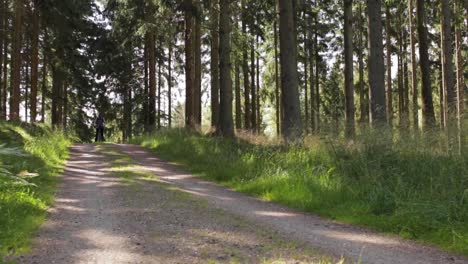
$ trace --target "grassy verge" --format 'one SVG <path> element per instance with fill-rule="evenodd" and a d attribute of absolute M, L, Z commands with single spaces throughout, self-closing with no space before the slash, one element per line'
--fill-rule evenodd
<path fill-rule="evenodd" d="M 2 260 L 2 256 L 22 253 L 28 250 L 30 239 L 43 221 L 46 215 L 46 210 L 53 201 L 57 182 L 57 176 L 62 170 L 62 166 L 68 155 L 68 147 L 72 142 L 61 132 L 54 131 L 44 126 L 29 126 L 0 122 L 0 170 L 0 218 L 0 263 Z"/>
<path fill-rule="evenodd" d="M 180 130 L 169 130 L 136 139 L 134 143 L 140 144 L 159 154 L 164 158 L 184 165 L 192 172 L 231 187 L 239 191 L 302 210 L 316 213 L 329 218 L 370 227 L 376 230 L 395 234 L 408 238 L 436 245 L 447 250 L 468 255 L 468 148 L 460 155 L 446 153 L 442 139 L 435 136 L 416 139 L 394 140 L 381 134 L 375 135 L 368 135 L 351 142 L 327 138 L 308 138 L 304 147 L 290 147 L 268 144 L 253 144 L 240 140 L 229 140 L 203 136 Z"/>

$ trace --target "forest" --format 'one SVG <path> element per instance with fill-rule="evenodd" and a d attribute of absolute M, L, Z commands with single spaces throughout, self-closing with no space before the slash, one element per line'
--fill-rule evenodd
<path fill-rule="evenodd" d="M 330 133 L 350 137 L 367 128 L 385 126 L 392 130 L 409 132 L 416 135 L 422 131 L 443 130 L 455 141 L 462 142 L 466 89 L 466 17 L 467 4 L 463 1 L 332 1 L 294 1 L 287 3 L 272 1 L 137 1 L 51 1 L 3 0 L 1 25 L 1 101 L 1 118 L 32 123 L 45 122 L 74 133 L 84 140 L 92 139 L 91 123 L 99 111 L 109 120 L 108 134 L 125 142 L 134 136 L 164 127 L 181 126 L 197 130 L 204 128 L 229 137 L 236 131 L 282 136 L 293 141 L 307 134 Z"/>
<path fill-rule="evenodd" d="M 138 171 L 146 159 L 131 147 L 137 145 L 167 161 L 176 162 L 189 172 L 237 191 L 270 202 L 330 219 L 425 243 L 451 253 L 468 255 L 468 1 L 458 0 L 166 0 L 0 0 L 0 258 L 29 251 L 29 242 L 44 220 L 47 208 L 53 206 L 55 193 L 59 188 L 57 176 L 63 174 L 67 183 L 69 170 L 86 175 L 100 175 L 106 170 L 126 184 L 149 184 L 155 172 L 174 173 L 159 161 L 145 167 L 162 166 L 150 173 Z M 89 144 L 95 140 L 95 120 L 99 115 L 105 119 L 105 144 Z M 114 159 L 109 165 L 86 159 L 88 154 Z M 77 165 L 82 157 L 87 173 L 64 165 L 67 159 Z M 241 263 L 258 263 L 260 259 L 240 258 Z M 407 259 L 381 262 L 414 263 Z M 429 253 L 427 263 L 439 263 Z M 110 168 L 93 169 L 102 165 Z"/>

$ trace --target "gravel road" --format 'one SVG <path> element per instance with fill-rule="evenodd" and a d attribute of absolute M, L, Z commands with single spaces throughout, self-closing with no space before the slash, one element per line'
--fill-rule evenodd
<path fill-rule="evenodd" d="M 144 174 L 141 167 L 134 166 L 134 161 L 128 162 L 127 170 L 135 175 L 126 177 L 119 176 L 114 164 L 117 159 L 122 158 L 118 153 L 119 148 L 132 151 L 124 146 L 94 145 L 77 145 L 71 148 L 71 157 L 64 172 L 54 206 L 50 210 L 50 214 L 32 245 L 32 251 L 25 255 L 16 257 L 13 261 L 19 263 L 36 263 L 40 264 L 61 263 L 65 264 L 80 263 L 107 263 L 111 264 L 126 263 L 291 263 L 309 263 L 326 260 L 333 263 L 339 260 L 321 253 L 305 243 L 291 240 L 276 231 L 251 222 L 231 212 L 211 206 L 206 200 L 182 191 L 174 186 L 160 181 L 156 178 L 138 177 Z"/>
<path fill-rule="evenodd" d="M 419 245 L 396 237 L 378 234 L 367 230 L 323 219 L 314 215 L 303 213 L 241 194 L 189 174 L 178 166 L 160 159 L 140 146 L 130 145 L 77 145 L 71 148 L 71 157 L 65 170 L 55 204 L 48 219 L 34 241 L 32 252 L 15 260 L 20 263 L 314 263 L 336 263 L 343 255 L 348 263 L 446 263 L 451 264 L 468 263 L 466 258 L 445 253 L 432 247 Z M 119 157 L 128 157 L 127 174 L 118 174 L 114 168 Z"/>

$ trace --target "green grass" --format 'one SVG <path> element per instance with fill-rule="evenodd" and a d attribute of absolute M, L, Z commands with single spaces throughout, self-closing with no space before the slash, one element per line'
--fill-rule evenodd
<path fill-rule="evenodd" d="M 62 170 L 62 166 L 68 155 L 68 147 L 72 143 L 62 132 L 54 131 L 47 127 L 15 124 L 0 122 L 0 144 L 2 149 L 10 149 L 9 153 L 0 154 L 0 167 L 8 170 L 14 175 L 27 172 L 34 173 L 36 177 L 25 180 L 33 185 L 20 184 L 10 178 L 0 177 L 0 263 L 3 256 L 23 253 L 29 249 L 30 239 L 44 220 L 48 206 L 53 202 L 57 183 L 57 176 Z"/>
<path fill-rule="evenodd" d="M 354 224 L 371 227 L 376 230 L 436 245 L 446 250 L 468 255 L 468 147 L 464 149 L 463 155 L 453 154 L 445 150 L 444 140 L 438 135 L 426 135 L 419 138 L 403 137 L 398 140 L 392 139 L 384 133 L 378 133 L 362 136 L 350 142 L 335 138 L 308 138 L 304 147 L 269 144 L 251 144 L 242 140 L 229 140 L 201 135 L 180 130 L 167 130 L 155 134 L 135 139 L 134 143 L 141 144 L 168 160 L 178 162 L 194 173 L 246 193 L 308 212 L 313 212 L 326 217 Z"/>

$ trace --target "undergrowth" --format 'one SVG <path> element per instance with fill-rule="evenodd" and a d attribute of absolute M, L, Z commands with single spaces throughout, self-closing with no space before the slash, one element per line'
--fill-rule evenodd
<path fill-rule="evenodd" d="M 45 126 L 24 125 L 0 122 L 0 263 L 4 256 L 23 253 L 28 250 L 30 239 L 43 221 L 46 215 L 46 210 L 53 201 L 57 182 L 57 176 L 62 170 L 62 166 L 68 155 L 68 148 L 71 142 L 62 132 L 52 130 Z"/>
<path fill-rule="evenodd" d="M 350 223 L 370 227 L 378 231 L 396 234 L 404 237 L 437 245 L 447 250 L 468 255 L 468 148 L 464 147 L 461 155 L 446 150 L 443 138 L 435 133 L 423 135 L 419 137 L 401 136 L 390 136 L 385 133 L 372 133 L 360 136 L 351 142 L 334 137 L 308 137 L 304 146 L 287 146 L 279 144 L 257 143 L 253 144 L 241 139 L 231 140 L 206 136 L 181 130 L 166 130 L 153 134 L 135 139 L 134 143 L 141 144 L 166 159 L 183 164 L 192 172 L 240 191 L 294 208 Z"/>

